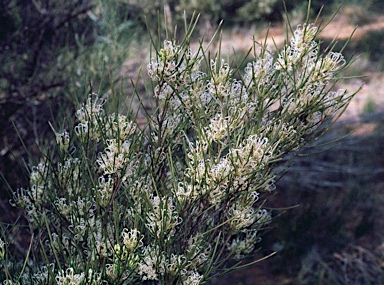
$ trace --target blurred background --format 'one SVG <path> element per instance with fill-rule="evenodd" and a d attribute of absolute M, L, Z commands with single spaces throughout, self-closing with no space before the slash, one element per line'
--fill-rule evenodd
<path fill-rule="evenodd" d="M 183 16 L 191 17 L 195 11 L 201 15 L 194 37 L 196 42 L 201 38 L 209 41 L 222 19 L 222 53 L 239 65 L 253 44 L 253 39 L 262 41 L 267 33 L 272 45 L 274 41 L 278 47 L 284 44 L 286 21 L 283 2 L 279 0 L 95 0 L 3 0 L 0 6 L 0 174 L 0 208 L 2 229 L 7 231 L 15 255 L 23 256 L 29 239 L 21 213 L 9 204 L 10 194 L 8 189 L 28 186 L 28 168 L 39 163 L 40 152 L 47 150 L 54 141 L 54 135 L 49 126 L 48 121 L 59 131 L 63 130 L 81 101 L 91 92 L 130 97 L 136 93 L 147 98 L 151 95 L 146 92 L 146 65 L 150 58 L 150 32 L 155 39 L 165 36 L 164 25 L 171 31 L 176 24 L 181 37 L 184 25 Z M 359 1 L 313 0 L 311 7 L 313 19 L 322 8 L 321 18 L 326 22 L 339 9 L 332 22 L 320 33 L 320 39 L 326 44 L 337 38 L 336 52 L 342 48 L 356 27 L 355 33 L 343 53 L 347 59 L 353 56 L 353 64 L 341 75 L 349 79 L 339 81 L 336 87 L 354 91 L 363 86 L 341 118 L 323 138 L 294 158 L 295 163 L 279 181 L 267 204 L 273 211 L 274 219 L 270 229 L 263 234 L 260 251 L 245 261 L 251 262 L 275 251 L 273 257 L 212 282 L 216 284 L 254 285 L 259 284 L 384 284 L 384 52 L 384 2 L 380 0 Z M 285 3 L 292 26 L 305 22 L 308 0 L 292 0 Z"/>

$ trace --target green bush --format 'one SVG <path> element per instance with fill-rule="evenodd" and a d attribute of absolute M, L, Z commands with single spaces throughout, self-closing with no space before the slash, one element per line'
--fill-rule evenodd
<path fill-rule="evenodd" d="M 353 95 L 343 90 L 333 91 L 338 73 L 348 65 L 341 54 L 331 48 L 321 51 L 316 40 L 319 30 L 315 25 L 307 23 L 298 27 L 282 50 L 274 52 L 262 44 L 254 52 L 255 59 L 246 66 L 244 72 L 235 70 L 217 54 L 211 59 L 202 44 L 193 52 L 190 47 L 190 37 L 194 27 L 193 22 L 181 41 L 166 39 L 160 46 L 153 41 L 153 53 L 147 68 L 153 83 L 154 110 L 147 113 L 146 122 L 140 125 L 136 123 L 137 110 L 130 108 L 122 114 L 118 97 L 113 92 L 103 97 L 93 93 L 77 108 L 75 120 L 56 118 L 53 127 L 57 144 L 42 155 L 40 162 L 31 168 L 29 187 L 14 191 L 13 202 L 24 211 L 32 235 L 29 250 L 33 264 L 26 263 L 12 271 L 9 251 L 5 243 L 0 243 L 5 284 L 100 284 L 203 284 L 218 275 L 240 268 L 239 264 L 231 265 L 230 260 L 239 260 L 254 252 L 261 235 L 272 220 L 272 213 L 263 206 L 274 187 L 274 182 L 285 170 L 285 159 L 321 135 L 348 104 Z"/>

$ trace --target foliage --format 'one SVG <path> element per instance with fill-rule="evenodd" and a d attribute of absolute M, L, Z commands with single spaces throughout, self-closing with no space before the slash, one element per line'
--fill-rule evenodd
<path fill-rule="evenodd" d="M 0 21 L 3 27 L 0 38 L 0 171 L 14 187 L 14 182 L 22 178 L 19 164 L 28 158 L 19 139 L 28 145 L 38 144 L 50 137 L 50 130 L 47 121 L 52 120 L 50 111 L 60 109 L 65 117 L 70 116 L 74 109 L 72 98 L 68 94 L 85 94 L 90 84 L 101 93 L 107 92 L 111 87 L 111 83 L 118 79 L 121 66 L 128 56 L 129 46 L 135 35 L 130 22 L 114 1 L 88 0 L 64 1 L 60 0 L 48 1 L 17 1 L 7 0 L 0 6 Z M 1 187 L 1 199 L 6 194 L 5 187 Z M 78 100 L 84 100 L 85 96 L 78 95 Z M 30 148 L 31 153 L 37 152 L 36 148 Z M 111 80 L 104 80 L 107 76 Z M 15 171 L 6 171 L 9 168 Z"/>
<path fill-rule="evenodd" d="M 167 39 L 160 43 L 153 41 L 153 54 L 147 68 L 153 83 L 152 93 L 156 108 L 147 115 L 147 124 L 138 126 L 136 122 L 137 109 L 128 108 L 126 115 L 120 112 L 117 94 L 112 93 L 106 100 L 93 92 L 77 110 L 75 123 L 68 119 L 64 130 L 61 123 L 53 127 L 57 146 L 43 155 L 40 163 L 30 169 L 30 186 L 14 192 L 13 203 L 22 208 L 28 220 L 32 237 L 30 251 L 35 264 L 23 268 L 14 276 L 9 270 L 4 273 L 9 285 L 15 282 L 41 284 L 134 284 L 203 284 L 218 275 L 239 268 L 237 264 L 231 266 L 228 261 L 241 259 L 254 251 L 263 231 L 271 221 L 272 213 L 263 206 L 268 195 L 275 188 L 274 181 L 285 171 L 284 159 L 321 135 L 348 104 L 353 95 L 343 90 L 333 91 L 337 73 L 348 65 L 340 53 L 333 51 L 332 46 L 320 50 L 320 45 L 315 39 L 320 30 L 313 24 L 305 23 L 292 32 L 292 36 L 283 49 L 276 52 L 261 42 L 254 51 L 254 60 L 247 64 L 244 72 L 237 71 L 218 54 L 211 58 L 202 43 L 195 52 L 191 50 L 190 39 L 195 23 L 191 22 L 182 41 Z"/>

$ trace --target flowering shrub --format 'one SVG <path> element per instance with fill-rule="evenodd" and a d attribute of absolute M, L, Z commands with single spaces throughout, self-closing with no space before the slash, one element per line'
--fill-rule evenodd
<path fill-rule="evenodd" d="M 209 59 L 202 46 L 195 52 L 190 49 L 188 37 L 179 44 L 167 39 L 162 47 L 155 47 L 156 52 L 148 65 L 148 73 L 154 83 L 153 95 L 156 106 L 144 126 L 137 126 L 135 116 L 137 110 L 131 110 L 126 114 L 108 111 L 107 101 L 96 94 L 90 94 L 86 102 L 76 112 L 77 123 L 67 131 L 56 133 L 57 150 L 44 156 L 40 164 L 32 168 L 30 175 L 30 187 L 14 192 L 14 203 L 23 208 L 36 238 L 31 249 L 41 266 L 22 276 L 25 284 L 105 284 L 203 284 L 216 275 L 237 268 L 228 266 L 228 260 L 240 259 L 253 252 L 263 230 L 272 220 L 271 212 L 264 207 L 263 194 L 273 191 L 275 178 L 284 170 L 283 159 L 318 137 L 347 105 L 352 95 L 343 90 L 333 91 L 336 74 L 347 65 L 342 55 L 329 49 L 322 53 L 315 39 L 319 31 L 315 25 L 305 24 L 296 29 L 290 41 L 282 50 L 275 53 L 263 44 L 254 53 L 255 59 L 247 65 L 243 74 L 237 72 L 219 56 Z"/>

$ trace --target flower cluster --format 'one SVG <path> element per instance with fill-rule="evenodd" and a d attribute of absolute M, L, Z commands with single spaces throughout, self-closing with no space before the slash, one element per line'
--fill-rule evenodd
<path fill-rule="evenodd" d="M 90 96 L 87 100 L 85 104 L 75 113 L 79 121 L 78 125 L 75 127 L 75 131 L 78 136 L 85 139 L 87 137 L 91 138 L 91 139 L 95 140 L 99 139 L 100 135 L 100 131 L 97 127 L 101 121 L 102 116 L 104 112 L 103 105 L 105 104 L 105 100 L 99 98 L 97 94 L 92 94 L 95 96 Z"/>
<path fill-rule="evenodd" d="M 181 223 L 180 218 L 179 218 L 174 206 L 171 198 L 166 199 L 155 196 L 151 200 L 152 211 L 148 212 L 146 216 L 147 224 L 146 222 L 146 227 L 150 233 L 158 238 L 162 235 L 166 237 L 167 236 L 175 234 L 175 226 Z"/>
<path fill-rule="evenodd" d="M 85 276 L 85 273 L 83 272 L 77 274 L 75 273 L 73 268 L 67 268 L 69 269 L 59 271 L 55 278 L 56 281 L 58 285 L 79 285 L 83 284 L 87 281 L 87 284 L 100 284 L 100 274 L 94 274 L 91 268 L 88 272 L 88 276 Z"/>
<path fill-rule="evenodd" d="M 69 284 L 78 285 L 82 284 L 85 279 L 85 275 L 83 272 L 79 274 L 75 274 L 73 268 L 69 268 L 64 271 L 60 271 L 56 277 L 56 282 L 60 285 L 64 285 Z"/>

